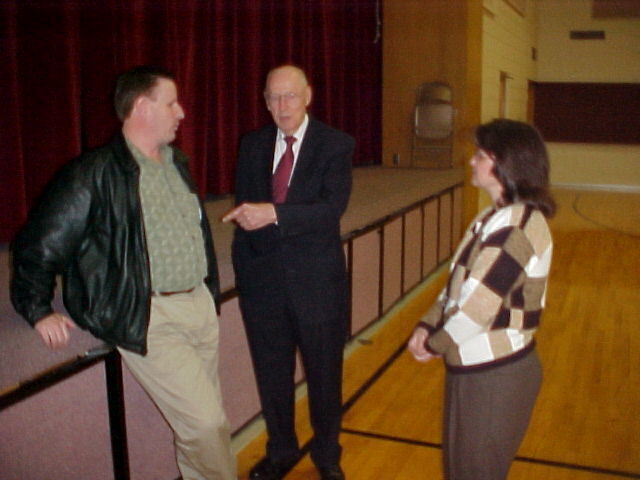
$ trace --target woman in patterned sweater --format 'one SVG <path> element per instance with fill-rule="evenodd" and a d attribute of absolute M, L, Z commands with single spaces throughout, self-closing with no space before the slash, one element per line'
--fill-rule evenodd
<path fill-rule="evenodd" d="M 524 436 L 542 379 L 541 367 L 535 349 L 534 334 L 538 326 L 543 307 L 552 250 L 552 241 L 546 219 L 554 214 L 555 204 L 548 191 L 549 164 L 546 148 L 538 132 L 527 124 L 501 118 L 476 128 L 476 151 L 470 162 L 473 170 L 472 184 L 488 192 L 494 205 L 480 213 L 468 228 L 452 260 L 448 283 L 416 328 L 408 344 L 409 350 L 418 361 L 424 362 L 441 355 L 446 365 L 443 460 L 446 480 L 506 480 L 510 465 Z"/>

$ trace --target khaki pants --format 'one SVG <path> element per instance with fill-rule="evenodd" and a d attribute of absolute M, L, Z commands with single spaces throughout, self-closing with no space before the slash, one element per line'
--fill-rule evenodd
<path fill-rule="evenodd" d="M 235 458 L 230 448 L 230 429 L 223 409 L 218 378 L 218 320 L 213 300 L 206 286 L 202 285 L 190 293 L 167 296 L 152 297 L 150 323 L 147 340 L 148 352 L 145 357 L 119 348 L 124 362 L 158 407 L 173 430 L 178 464 L 183 480 L 229 480 L 237 478 Z"/>

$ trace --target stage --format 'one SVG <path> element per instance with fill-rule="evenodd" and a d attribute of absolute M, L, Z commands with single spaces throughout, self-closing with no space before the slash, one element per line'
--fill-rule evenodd
<path fill-rule="evenodd" d="M 107 394 L 113 387 L 105 377 L 119 361 L 110 348 L 84 331 L 74 330 L 70 344 L 66 349 L 54 352 L 45 348 L 32 328 L 14 312 L 9 300 L 9 254 L 7 245 L 0 247 L 0 279 L 4 286 L 0 294 L 0 437 L 13 439 L 2 447 L 1 455 L 7 459 L 24 448 L 40 451 L 37 459 L 42 468 L 28 467 L 40 471 L 52 464 L 88 462 L 97 469 L 110 471 L 122 452 L 112 451 L 109 437 L 113 434 L 113 417 L 109 422 Z M 437 170 L 377 167 L 354 168 L 352 195 L 340 226 L 349 269 L 351 305 L 350 332 L 353 336 L 375 321 L 448 257 L 461 232 L 463 169 Z M 259 403 L 236 295 L 230 253 L 234 226 L 221 223 L 220 219 L 233 205 L 233 197 L 228 196 L 207 201 L 205 207 L 212 227 L 224 298 L 220 323 L 220 375 L 225 408 L 234 432 L 240 429 L 259 414 Z M 171 431 L 144 392 L 124 368 L 122 402 L 125 408 L 130 469 L 141 473 L 135 478 L 176 478 Z M 78 445 L 78 449 L 62 459 L 52 446 L 61 442 Z M 57 309 L 63 309 L 58 293 L 54 302 Z M 57 413 L 53 416 L 46 414 L 52 409 Z M 299 368 L 298 379 L 304 378 Z"/>

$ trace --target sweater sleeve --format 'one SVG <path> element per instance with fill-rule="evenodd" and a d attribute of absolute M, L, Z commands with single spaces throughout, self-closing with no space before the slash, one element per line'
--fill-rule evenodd
<path fill-rule="evenodd" d="M 424 327 L 430 333 L 434 331 L 440 323 L 443 316 L 443 309 L 446 302 L 446 287 L 441 290 L 433 304 L 421 318 L 416 327 Z"/>

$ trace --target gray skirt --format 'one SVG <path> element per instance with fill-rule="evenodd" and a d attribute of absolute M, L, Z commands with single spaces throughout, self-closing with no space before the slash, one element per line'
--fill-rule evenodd
<path fill-rule="evenodd" d="M 536 351 L 532 351 L 514 362 L 479 371 L 466 373 L 447 372 L 445 384 L 443 443 L 443 461 L 446 480 L 504 480 L 525 434 L 542 380 L 542 370 Z"/>

